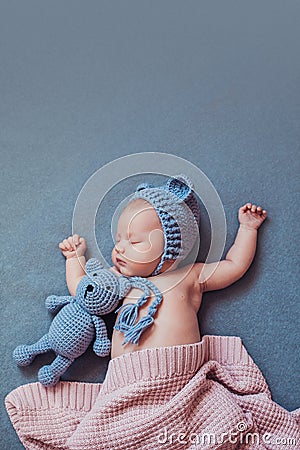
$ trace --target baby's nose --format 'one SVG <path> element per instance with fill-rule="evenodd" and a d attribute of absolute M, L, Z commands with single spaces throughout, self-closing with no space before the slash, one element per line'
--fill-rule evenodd
<path fill-rule="evenodd" d="M 115 244 L 115 248 L 118 253 L 123 253 L 124 251 L 124 244 L 123 246 L 122 242 L 116 242 Z"/>

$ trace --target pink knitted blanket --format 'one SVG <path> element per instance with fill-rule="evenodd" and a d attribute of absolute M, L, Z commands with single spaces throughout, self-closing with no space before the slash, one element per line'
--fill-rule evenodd
<path fill-rule="evenodd" d="M 6 409 L 25 449 L 76 449 L 81 450 L 140 449 L 188 449 L 192 450 L 221 449 L 257 450 L 262 449 L 300 449 L 300 410 L 289 412 L 273 402 L 264 377 L 247 352 L 239 337 L 204 336 L 201 342 L 195 344 L 147 349 L 120 356 L 110 361 L 104 384 L 62 382 L 52 388 L 46 388 L 38 383 L 22 386 L 11 392 L 6 398 Z"/>

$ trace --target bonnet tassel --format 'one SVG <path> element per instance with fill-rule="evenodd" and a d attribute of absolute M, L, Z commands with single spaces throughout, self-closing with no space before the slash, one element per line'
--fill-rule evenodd
<path fill-rule="evenodd" d="M 142 333 L 149 327 L 153 324 L 154 320 L 154 318 L 148 314 L 148 315 L 140 319 L 138 323 L 131 327 L 126 331 L 124 333 L 124 340 L 123 345 L 128 344 L 126 343 L 138 344 L 139 339 Z"/>
<path fill-rule="evenodd" d="M 123 305 L 114 312 L 119 313 L 117 312 L 121 311 L 117 322 L 114 327 L 115 329 L 124 333 L 130 328 L 133 326 L 137 318 L 138 314 L 138 308 L 139 308 L 138 304 L 133 303 L 129 303 L 124 305 Z"/>
<path fill-rule="evenodd" d="M 124 340 L 122 346 L 128 343 L 137 344 L 142 333 L 154 323 L 154 316 L 158 307 L 162 300 L 162 295 L 155 285 L 145 278 L 139 277 L 132 277 L 130 280 L 133 288 L 134 287 L 144 290 L 144 295 L 135 303 L 128 303 L 123 305 L 115 311 L 117 312 L 121 311 L 117 321 L 114 327 L 115 330 L 120 331 L 124 333 Z M 136 323 L 138 316 L 139 308 L 147 301 L 150 296 L 150 289 L 155 294 L 156 298 L 150 306 L 147 315 L 143 317 Z"/>

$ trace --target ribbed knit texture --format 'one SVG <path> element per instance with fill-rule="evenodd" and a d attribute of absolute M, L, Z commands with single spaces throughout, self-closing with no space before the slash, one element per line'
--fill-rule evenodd
<path fill-rule="evenodd" d="M 62 382 L 52 388 L 45 388 L 38 383 L 22 386 L 9 394 L 6 399 L 7 411 L 22 442 L 27 449 L 69 449 L 73 450 L 148 449 L 240 449 L 246 450 L 271 449 L 300 449 L 299 410 L 290 413 L 272 401 L 265 379 L 237 337 L 204 336 L 200 343 L 178 346 L 146 349 L 123 355 L 110 361 L 107 374 L 103 384 L 74 383 Z M 191 440 L 203 437 L 204 433 L 212 433 L 216 440 L 215 444 L 202 441 L 196 445 Z M 247 432 L 256 433 L 257 437 L 254 441 L 250 439 L 248 444 L 241 438 Z M 296 439 L 296 444 L 277 445 L 274 440 Z M 231 433 L 232 439 L 224 438 L 221 446 L 222 433 Z M 268 433 L 265 443 L 263 433 Z"/>
<path fill-rule="evenodd" d="M 136 199 L 145 199 L 155 210 L 161 223 L 165 243 L 164 250 L 159 263 L 152 275 L 156 275 L 160 272 L 165 261 L 180 259 L 184 259 L 189 253 L 195 244 L 199 235 L 199 229 L 200 211 L 196 196 L 193 190 L 193 184 L 186 175 L 182 174 L 170 178 L 161 186 L 155 186 L 145 183 L 140 184 L 137 188 L 135 193 L 130 199 L 130 201 Z"/>

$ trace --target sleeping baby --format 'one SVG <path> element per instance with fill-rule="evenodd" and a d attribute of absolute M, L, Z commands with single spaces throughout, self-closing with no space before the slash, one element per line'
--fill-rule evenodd
<path fill-rule="evenodd" d="M 280 449 L 282 443 L 286 450 L 299 448 L 300 438 L 299 428 L 300 410 L 289 412 L 273 402 L 265 379 L 237 336 L 200 336 L 197 315 L 204 292 L 225 288 L 242 277 L 249 267 L 255 254 L 258 229 L 267 217 L 266 209 L 251 203 L 245 203 L 238 211 L 239 228 L 234 243 L 223 260 L 210 263 L 181 264 L 199 241 L 199 208 L 192 184 L 186 176 L 173 176 L 160 186 L 143 184 L 138 187 L 119 217 L 112 256 L 113 266 L 109 269 L 120 277 L 138 276 L 151 282 L 160 295 L 141 296 L 141 290 L 134 288 L 127 294 L 118 310 L 112 338 L 111 358 L 103 383 L 90 383 L 61 381 L 49 389 L 36 382 L 17 388 L 6 397 L 6 407 L 11 420 L 24 446 L 29 449 L 102 450 L 164 450 L 197 450 L 228 449 L 235 450 Z M 66 279 L 70 294 L 74 296 L 79 282 L 84 275 L 86 244 L 84 237 L 74 234 L 60 243 L 59 247 L 66 259 Z"/>
<path fill-rule="evenodd" d="M 240 224 L 235 241 L 224 260 L 216 263 L 207 264 L 199 262 L 178 268 L 178 264 L 185 258 L 197 242 L 199 226 L 199 207 L 191 181 L 186 177 L 182 175 L 168 179 L 165 184 L 156 187 L 145 184 L 140 185 L 119 217 L 115 245 L 112 251 L 113 270 L 117 275 L 146 277 L 155 284 L 163 295 L 163 299 L 156 314 L 152 325 L 143 332 L 137 345 L 130 342 L 123 345 L 123 337 L 118 316 L 112 339 L 112 358 L 124 353 L 154 347 L 190 344 L 200 341 L 200 337 L 197 314 L 201 304 L 203 292 L 221 289 L 237 281 L 248 269 L 253 259 L 256 249 L 257 231 L 267 216 L 267 212 L 261 207 L 248 202 L 239 209 L 238 217 Z M 78 283 L 84 275 L 86 243 L 84 238 L 74 234 L 60 243 L 59 247 L 66 258 L 66 274 L 67 284 L 71 295 L 75 294 Z M 124 306 L 137 301 L 140 296 L 139 289 L 133 289 L 123 301 Z M 137 321 L 146 315 L 153 299 L 153 297 L 139 307 Z"/>

